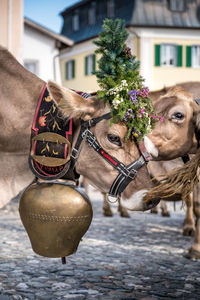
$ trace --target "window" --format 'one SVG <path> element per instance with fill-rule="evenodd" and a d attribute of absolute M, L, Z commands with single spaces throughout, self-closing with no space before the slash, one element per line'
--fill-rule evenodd
<path fill-rule="evenodd" d="M 34 60 L 30 60 L 32 61 L 25 61 L 24 63 L 24 67 L 31 72 L 37 75 L 39 75 L 38 72 L 39 74 L 38 70 L 39 72 L 39 62 Z"/>
<path fill-rule="evenodd" d="M 182 67 L 182 45 L 168 44 L 159 44 L 155 45 L 155 66 L 161 66 L 172 67 L 174 66 L 178 67 Z"/>
<path fill-rule="evenodd" d="M 115 0 L 107 0 L 107 17 L 112 18 L 115 16 Z"/>
<path fill-rule="evenodd" d="M 92 54 L 85 57 L 85 75 L 92 75 L 93 71 L 94 73 L 96 69 L 96 55 L 94 54 Z"/>
<path fill-rule="evenodd" d="M 161 65 L 164 66 L 176 66 L 176 45 L 164 44 L 162 44 L 161 47 Z"/>
<path fill-rule="evenodd" d="M 72 27 L 73 31 L 78 31 L 79 29 L 79 12 L 77 11 L 75 11 L 74 15 L 72 17 Z"/>
<path fill-rule="evenodd" d="M 96 21 L 96 2 L 92 2 L 88 12 L 88 24 L 90 25 L 94 25 Z"/>
<path fill-rule="evenodd" d="M 185 11 L 185 0 L 169 0 L 169 9 L 172 11 L 182 12 Z"/>
<path fill-rule="evenodd" d="M 196 46 L 192 46 L 192 67 L 197 68 L 199 68 L 200 66 L 200 45 L 194 45 Z"/>
<path fill-rule="evenodd" d="M 71 61 L 66 62 L 66 78 L 67 80 L 71 80 L 71 79 L 75 78 L 75 61 L 73 60 L 69 60 Z"/>
<path fill-rule="evenodd" d="M 200 68 L 200 45 L 194 45 L 192 46 L 186 46 L 186 67 Z"/>

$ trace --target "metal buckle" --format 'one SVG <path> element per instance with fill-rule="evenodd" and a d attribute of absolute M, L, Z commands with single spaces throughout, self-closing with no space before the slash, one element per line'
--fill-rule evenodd
<path fill-rule="evenodd" d="M 87 134 L 90 134 L 91 133 L 88 128 L 86 129 L 85 130 L 82 134 L 81 136 L 83 140 L 84 139 L 89 135 Z"/>
<path fill-rule="evenodd" d="M 118 169 L 120 173 L 126 177 L 128 177 L 132 179 L 134 179 L 137 173 L 138 172 L 134 169 L 133 168 L 129 170 L 125 167 L 120 164 L 120 167 Z M 133 176 L 132 174 L 131 176 L 132 172 L 134 172 Z"/>
<path fill-rule="evenodd" d="M 132 178 L 130 179 L 134 179 L 137 173 L 137 171 L 135 169 L 131 169 L 128 173 L 127 177 Z M 132 171 L 133 173 L 131 176 Z"/>
<path fill-rule="evenodd" d="M 93 147 L 96 151 L 97 150 L 101 147 L 98 144 L 97 140 L 93 133 L 88 129 L 86 129 L 82 134 L 82 138 L 86 140 L 88 142 L 89 146 Z"/>
<path fill-rule="evenodd" d="M 77 159 L 79 155 L 79 150 L 78 150 L 75 148 L 73 148 L 71 155 L 71 156 L 73 159 Z M 74 153 L 75 151 L 75 155 Z"/>
<path fill-rule="evenodd" d="M 94 122 L 93 119 L 90 119 L 88 122 L 89 127 L 92 127 Z"/>
<path fill-rule="evenodd" d="M 120 196 L 114 196 L 107 193 L 106 196 L 106 200 L 111 203 L 114 203 L 120 200 Z"/>
<path fill-rule="evenodd" d="M 91 147 L 93 146 L 96 141 L 96 137 L 93 135 L 92 135 L 88 137 L 87 140 L 87 141 Z"/>

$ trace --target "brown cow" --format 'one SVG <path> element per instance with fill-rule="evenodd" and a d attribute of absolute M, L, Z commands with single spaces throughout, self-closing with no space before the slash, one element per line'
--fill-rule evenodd
<path fill-rule="evenodd" d="M 163 123 L 158 122 L 151 134 L 147 135 L 149 139 L 145 141 L 145 145 L 148 151 L 152 153 L 153 159 L 158 161 L 163 160 L 170 160 L 182 156 L 187 153 L 196 153 L 197 149 L 197 138 L 199 138 L 200 122 L 200 108 L 191 95 L 182 88 L 178 86 L 174 86 L 168 90 L 166 94 L 162 95 L 157 99 L 154 96 L 153 104 L 157 114 L 163 117 Z M 131 201 L 123 202 L 123 198 L 121 202 L 127 209 L 131 209 Z M 195 84 L 195 92 L 197 95 L 196 82 Z"/>
<path fill-rule="evenodd" d="M 178 133 L 182 138 L 184 129 L 189 124 L 188 120 L 192 122 L 189 126 L 193 127 L 192 121 L 193 115 L 195 120 L 195 114 L 197 115 L 199 109 L 193 99 L 200 97 L 200 82 L 184 82 L 186 83 L 181 83 L 177 86 L 169 87 L 164 88 L 160 90 L 151 92 L 149 97 L 153 100 L 153 104 L 156 105 L 158 111 L 161 111 L 161 114 L 165 113 L 165 118 L 164 129 L 161 130 L 165 130 L 165 126 L 169 127 L 169 133 L 166 133 L 170 136 L 171 132 L 176 134 Z M 178 159 L 177 163 L 173 162 L 152 162 L 149 164 L 150 172 L 156 177 L 157 174 L 164 174 L 171 169 L 183 164 L 182 160 Z M 194 221 L 190 218 L 192 209 L 189 203 L 192 201 L 188 201 L 189 206 L 187 212 L 184 229 L 184 233 L 194 233 Z M 112 216 L 112 212 L 109 203 L 107 203 L 105 195 L 103 195 L 104 200 L 103 209 L 105 216 Z M 177 115 L 180 114 L 180 118 L 184 113 L 184 118 L 181 120 L 172 119 L 168 110 L 172 105 L 175 112 L 176 111 Z M 160 202 L 162 213 L 163 215 L 168 216 L 169 214 L 166 207 L 166 203 L 163 201 Z M 121 206 L 120 205 L 119 211 L 122 216 L 127 216 L 127 212 L 124 207 L 122 211 Z M 162 112 L 162 107 L 164 101 L 166 111 Z M 167 136 L 165 132 L 162 132 L 164 139 L 167 139 Z M 153 173 L 151 166 L 155 166 Z M 176 124 L 174 129 L 173 127 L 174 123 Z M 180 106 L 177 105 L 179 100 Z M 160 125 L 158 122 L 158 130 Z M 157 206 L 153 209 L 156 210 Z M 160 141 L 158 138 L 158 144 Z M 180 148 L 177 146 L 178 150 Z M 191 151 L 195 151 L 194 149 Z M 174 154 L 174 152 L 171 153 Z"/>
<path fill-rule="evenodd" d="M 45 83 L 40 79 L 30 72 L 24 69 L 6 49 L 0 46 L 0 100 L 1 104 L 0 117 L 0 157 L 1 165 L 0 180 L 1 200 L 4 205 L 7 202 L 32 181 L 33 175 L 29 169 L 27 161 L 29 152 L 31 127 L 37 103 Z M 122 124 L 114 124 L 110 127 L 110 120 L 103 120 L 91 129 L 94 133 L 103 148 L 111 155 L 116 158 L 127 166 L 141 155 L 135 142 L 131 141 L 125 141 L 127 127 Z M 76 93 L 68 89 L 61 88 L 57 84 L 50 82 L 48 86 L 50 92 L 53 97 L 58 103 L 63 99 L 64 105 L 64 109 L 67 108 L 67 114 L 72 115 L 75 125 L 74 140 L 74 144 L 80 129 L 80 117 L 84 120 L 88 120 L 102 115 L 109 111 L 109 107 L 105 106 L 103 101 L 97 101 L 93 98 L 84 99 Z M 98 187 L 101 191 L 108 192 L 111 185 L 119 172 L 104 160 L 88 145 L 88 144 L 84 143 L 76 165 L 76 171 L 80 174 L 85 176 L 89 182 Z M 123 193 L 124 199 L 132 197 L 132 209 L 139 209 L 143 210 L 151 208 L 143 200 L 144 195 L 151 186 L 151 182 L 145 164 L 139 171 L 134 181 L 130 183 Z M 119 146 L 108 139 L 108 135 L 118 136 L 122 144 Z"/>
<path fill-rule="evenodd" d="M 44 82 L 21 66 L 8 51 L 1 47 L 0 50 L 0 99 L 1 103 L 0 122 L 1 133 L 0 134 L 0 148 L 1 172 L 0 183 L 1 195 L 5 203 L 31 181 L 32 175 L 28 168 L 27 159 L 29 148 L 29 138 L 33 116 L 38 99 L 44 86 Z M 195 131 L 199 128 L 196 116 L 200 115 L 199 107 L 195 104 L 190 96 L 184 92 L 179 90 L 171 91 L 168 96 L 173 98 L 169 101 L 156 101 L 156 107 L 159 113 L 164 115 L 165 119 L 163 123 L 157 125 L 155 129 L 149 137 L 145 137 L 144 141 L 147 149 L 156 160 L 163 159 L 170 159 L 184 154 L 196 150 L 197 144 L 195 138 Z M 74 141 L 76 141 L 80 126 L 80 118 L 87 120 L 100 116 L 109 111 L 109 107 L 105 106 L 104 101 L 97 101 L 93 98 L 85 99 L 80 96 L 71 90 L 60 87 L 56 83 L 50 82 L 48 88 L 52 96 L 58 104 L 61 104 L 61 110 L 74 118 L 76 128 L 74 137 Z M 103 120 L 96 125 L 92 130 L 102 147 L 108 152 L 126 165 L 138 158 L 140 154 L 136 144 L 132 141 L 125 141 L 127 127 L 122 124 L 113 124 L 111 127 L 109 120 Z M 84 143 L 76 165 L 76 171 L 87 178 L 87 180 L 103 192 L 108 192 L 113 181 L 119 172 L 103 160 L 99 158 L 98 154 L 90 147 Z M 134 182 L 130 183 L 122 195 L 122 200 L 128 209 L 135 210 L 143 210 L 151 208 L 152 204 L 144 202 L 144 198 L 151 185 L 146 167 L 145 166 L 139 170 Z M 116 144 L 109 139 L 107 135 L 111 135 L 120 142 Z M 180 109 L 184 116 L 180 122 L 178 114 Z M 176 111 L 172 110 L 172 100 L 179 103 L 175 104 Z M 184 99 L 185 103 L 184 107 L 180 106 L 179 102 Z M 164 140 L 163 135 L 168 137 Z M 173 133 L 169 134 L 172 129 Z"/>
<path fill-rule="evenodd" d="M 200 108 L 193 99 L 192 95 L 185 91 L 179 86 L 176 86 L 170 89 L 169 89 L 167 93 L 159 98 L 153 102 L 156 112 L 164 118 L 162 123 L 157 123 L 152 133 L 148 135 L 148 136 L 154 145 L 156 149 L 158 156 L 154 156 L 154 160 L 160 160 L 173 159 L 179 156 L 182 156 L 187 153 L 196 153 L 197 147 L 197 141 L 195 135 L 195 130 L 199 131 L 200 125 Z"/>
<path fill-rule="evenodd" d="M 186 201 L 187 208 L 186 215 L 184 222 L 183 235 L 191 235 L 195 234 L 194 242 L 192 246 L 189 250 L 187 254 L 187 258 L 200 258 L 200 209 L 199 211 L 200 203 L 200 184 L 197 185 L 192 195 L 191 193 Z M 178 103 L 177 101 L 179 97 L 184 105 L 187 99 L 192 105 L 189 106 L 187 114 L 193 105 L 195 98 L 200 98 L 200 82 L 187 82 L 185 83 L 181 83 L 176 87 L 171 87 L 165 88 L 159 91 L 152 92 L 150 96 L 157 107 L 157 112 L 162 110 L 161 106 L 164 105 L 160 102 L 166 101 L 170 103 L 172 101 L 173 110 Z M 163 174 L 176 167 L 183 164 L 181 158 L 170 161 L 164 161 L 150 162 L 148 167 L 153 176 L 159 179 L 159 175 Z M 198 122 L 199 122 L 198 115 L 194 110 L 193 116 L 193 120 L 199 127 Z M 182 124 L 185 117 L 181 120 L 181 114 L 180 116 L 180 121 L 177 122 L 177 127 Z M 196 226 L 196 231 L 195 228 L 195 223 L 193 215 L 193 210 L 197 219 Z M 178 110 L 176 111 L 186 116 L 185 110 Z M 170 134 L 174 131 L 170 131 L 168 137 L 167 135 L 163 135 L 165 139 L 170 138 Z M 168 118 L 170 118 L 170 110 L 167 115 L 165 107 L 164 109 L 165 113 Z M 184 90 L 190 93 L 191 97 L 188 97 Z M 174 106 L 173 100 L 174 96 L 176 104 Z M 190 134 L 191 130 L 186 133 Z M 176 127 L 174 133 L 176 134 Z M 192 152 L 194 150 L 189 150 Z M 160 104 L 160 108 L 158 108 Z M 189 145 L 185 145 L 186 147 Z M 171 130 L 171 128 L 168 129 Z M 179 145 L 176 146 L 179 147 Z"/>

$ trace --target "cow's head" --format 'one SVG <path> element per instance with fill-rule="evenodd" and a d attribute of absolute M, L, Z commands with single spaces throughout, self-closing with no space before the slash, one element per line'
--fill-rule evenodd
<path fill-rule="evenodd" d="M 76 93 L 68 89 L 63 88 L 52 82 L 48 82 L 48 88 L 52 97 L 57 103 L 62 112 L 67 116 L 73 117 L 75 124 L 75 134 L 73 140 L 73 147 L 75 143 L 80 130 L 80 119 L 85 120 L 89 120 L 103 115 L 109 111 L 109 107 L 103 101 L 97 100 L 93 97 L 85 99 Z M 91 128 L 92 133 L 93 132 L 102 148 L 110 155 L 114 157 L 125 165 L 128 165 L 140 157 L 140 154 L 137 146 L 135 142 L 130 140 L 126 141 L 127 128 L 123 123 L 119 123 L 110 125 L 110 120 L 106 120 L 104 119 Z M 76 171 L 80 174 L 87 178 L 88 182 L 103 192 L 108 192 L 113 182 L 119 173 L 116 169 L 115 169 L 87 144 L 83 142 L 82 147 L 76 166 Z M 123 199 L 129 199 L 131 200 L 126 202 L 129 209 L 136 210 L 143 210 L 151 208 L 147 204 L 142 201 L 147 191 L 151 186 L 151 181 L 145 164 L 137 173 L 137 175 L 133 181 L 128 185 L 122 194 Z"/>
<path fill-rule="evenodd" d="M 187 153 L 195 153 L 197 149 L 197 137 L 199 140 L 200 126 L 200 107 L 196 103 L 190 94 L 185 91 L 177 86 L 172 88 L 164 95 L 154 101 L 154 108 L 158 115 L 163 117 L 163 122 L 157 122 L 157 123 L 152 133 L 148 135 L 149 138 L 156 148 L 157 150 L 157 157 L 154 156 L 155 159 L 160 160 L 167 160 L 175 158 L 183 155 Z"/>

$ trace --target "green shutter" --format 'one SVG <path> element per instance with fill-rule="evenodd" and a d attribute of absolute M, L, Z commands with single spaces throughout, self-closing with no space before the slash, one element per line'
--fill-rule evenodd
<path fill-rule="evenodd" d="M 161 45 L 157 44 L 155 46 L 155 66 L 160 66 L 160 46 Z"/>
<path fill-rule="evenodd" d="M 68 81 L 68 62 L 66 62 L 65 65 L 65 77 Z"/>
<path fill-rule="evenodd" d="M 96 56 L 97 55 L 93 54 L 93 71 L 92 69 L 93 73 L 96 71 Z"/>
<path fill-rule="evenodd" d="M 190 46 L 186 46 L 186 67 L 191 67 L 192 65 L 192 47 Z"/>
<path fill-rule="evenodd" d="M 182 47 L 183 46 L 179 45 L 177 47 L 177 67 L 182 67 Z"/>
<path fill-rule="evenodd" d="M 88 56 L 86 56 L 85 59 L 85 75 L 88 75 Z"/>
<path fill-rule="evenodd" d="M 75 78 L 75 60 L 72 60 L 72 78 Z"/>

